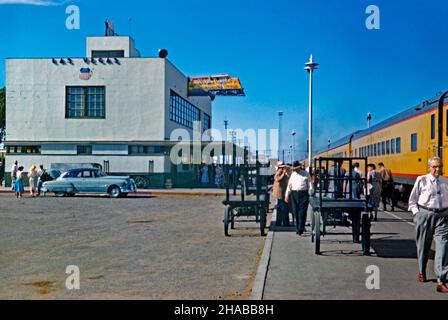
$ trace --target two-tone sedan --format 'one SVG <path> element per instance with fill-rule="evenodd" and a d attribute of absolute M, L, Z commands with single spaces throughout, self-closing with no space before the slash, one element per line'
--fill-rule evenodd
<path fill-rule="evenodd" d="M 63 173 L 54 181 L 49 181 L 44 183 L 42 189 L 43 192 L 52 192 L 57 196 L 73 196 L 77 193 L 93 193 L 108 194 L 110 197 L 115 198 L 125 196 L 132 192 L 136 192 L 136 186 L 134 180 L 127 176 L 109 176 L 100 170 L 93 168 L 80 168 L 78 169 L 70 169 Z"/>

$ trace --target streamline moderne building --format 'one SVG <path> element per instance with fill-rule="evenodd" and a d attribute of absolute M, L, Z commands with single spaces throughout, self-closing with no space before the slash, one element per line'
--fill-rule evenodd
<path fill-rule="evenodd" d="M 76 163 L 100 164 L 110 174 L 123 174 L 146 178 L 139 181 L 140 186 L 163 187 L 167 179 L 171 179 L 175 186 L 192 186 L 197 180 L 198 168 L 188 164 L 175 165 L 170 161 L 169 152 L 174 143 L 169 141 L 172 131 L 179 128 L 186 129 L 193 136 L 194 121 L 201 121 L 201 132 L 211 128 L 211 96 L 188 96 L 188 78 L 164 57 L 142 58 L 136 49 L 132 38 L 125 36 L 87 37 L 86 58 L 10 59 L 6 60 L 6 150 L 6 179 L 9 186 L 10 169 L 15 159 L 27 170 L 32 165 L 42 164 L 47 168 L 55 167 L 59 164 Z"/>

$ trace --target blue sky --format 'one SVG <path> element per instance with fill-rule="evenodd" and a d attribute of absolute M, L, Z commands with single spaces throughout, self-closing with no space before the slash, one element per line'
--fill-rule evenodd
<path fill-rule="evenodd" d="M 118 35 L 128 35 L 130 30 L 128 19 L 132 17 L 131 34 L 143 56 L 156 56 L 158 48 L 168 48 L 170 60 L 185 74 L 189 76 L 226 73 L 241 78 L 247 97 L 218 97 L 213 104 L 213 127 L 223 130 L 223 120 L 228 118 L 231 128 L 269 129 L 278 127 L 278 110 L 284 111 L 283 127 L 284 147 L 288 149 L 291 139 L 290 131 L 296 130 L 297 157 L 305 157 L 308 111 L 308 77 L 303 67 L 312 52 L 320 67 L 315 74 L 314 125 L 314 148 L 325 146 L 328 139 L 335 140 L 355 130 L 366 127 L 366 113 L 371 111 L 374 124 L 448 89 L 446 77 L 448 66 L 447 52 L 448 2 L 440 0 L 413 1 L 395 0 L 288 0 L 166 1 L 55 1 L 21 0 L 21 2 L 33 2 L 41 5 L 1 4 L 15 0 L 0 0 L 0 87 L 5 83 L 4 59 L 8 57 L 79 57 L 85 55 L 85 37 L 89 35 L 103 35 L 105 18 L 113 19 Z M 67 30 L 65 9 L 70 3 L 80 7 L 81 30 Z M 380 8 L 381 30 L 368 30 L 365 25 L 367 6 L 373 4 Z"/>

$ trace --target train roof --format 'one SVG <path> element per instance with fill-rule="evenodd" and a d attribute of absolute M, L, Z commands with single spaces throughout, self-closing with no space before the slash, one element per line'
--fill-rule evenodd
<path fill-rule="evenodd" d="M 368 129 L 359 130 L 349 134 L 338 140 L 332 143 L 326 148 L 322 148 L 317 151 L 318 154 L 324 152 L 332 150 L 349 143 L 351 136 L 353 141 L 354 141 L 374 132 L 382 129 L 396 123 L 404 120 L 424 113 L 438 106 L 438 102 L 441 95 L 440 94 L 430 99 L 425 101 L 424 101 L 416 106 L 412 107 L 393 116 L 374 125 Z"/>

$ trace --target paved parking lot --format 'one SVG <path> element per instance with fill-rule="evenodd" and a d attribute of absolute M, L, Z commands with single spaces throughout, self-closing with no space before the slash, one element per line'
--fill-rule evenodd
<path fill-rule="evenodd" d="M 122 199 L 110 199 L 106 197 L 78 196 L 71 198 L 56 198 L 52 197 L 15 199 L 11 194 L 0 194 L 0 299 L 7 299 L 248 299 L 265 239 L 259 236 L 258 225 L 252 222 L 236 224 L 237 228 L 229 239 L 224 237 L 222 220 L 224 208 L 219 197 L 168 196 L 160 197 L 139 196 Z M 80 290 L 66 290 L 65 283 L 68 276 L 65 272 L 67 265 L 77 265 L 80 270 Z"/>

